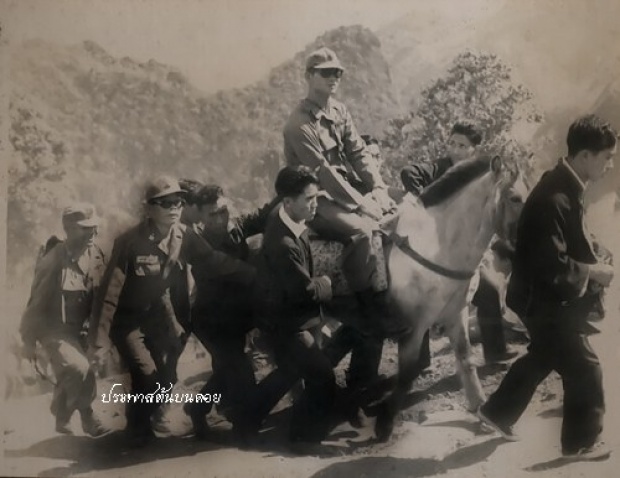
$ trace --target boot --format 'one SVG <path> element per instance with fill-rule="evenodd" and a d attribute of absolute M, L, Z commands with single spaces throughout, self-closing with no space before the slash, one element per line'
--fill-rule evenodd
<path fill-rule="evenodd" d="M 183 407 L 185 413 L 190 417 L 194 431 L 195 439 L 201 440 L 205 440 L 208 438 L 210 429 L 207 423 L 206 418 L 206 414 L 203 407 L 201 407 L 194 403 L 186 403 Z"/>

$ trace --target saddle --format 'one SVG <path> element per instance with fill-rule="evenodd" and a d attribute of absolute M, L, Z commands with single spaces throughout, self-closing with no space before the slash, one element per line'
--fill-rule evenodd
<path fill-rule="evenodd" d="M 343 244 L 336 241 L 323 239 L 313 231 L 310 235 L 311 252 L 314 264 L 314 271 L 317 276 L 324 275 L 330 277 L 332 284 L 333 296 L 344 296 L 353 294 L 350 288 L 342 270 L 342 255 L 344 248 Z M 373 234 L 372 244 L 377 256 L 376 273 L 373 277 L 373 282 L 372 287 L 377 292 L 386 290 L 388 286 L 387 255 L 388 250 L 387 241 L 384 245 L 385 235 L 378 231 Z"/>

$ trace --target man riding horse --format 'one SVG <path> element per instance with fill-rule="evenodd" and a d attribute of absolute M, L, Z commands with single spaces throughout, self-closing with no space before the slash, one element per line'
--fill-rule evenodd
<path fill-rule="evenodd" d="M 337 91 L 344 69 L 335 53 L 327 48 L 320 48 L 307 58 L 305 76 L 308 86 L 307 96 L 292 112 L 284 129 L 284 153 L 289 166 L 303 165 L 317 171 L 323 194 L 319 196 L 316 216 L 308 225 L 323 238 L 339 241 L 345 245 L 342 260 L 343 272 L 350 288 L 355 294 L 361 307 L 360 311 L 367 325 L 377 335 L 398 335 L 398 328 L 384 320 L 385 312 L 385 291 L 377 291 L 373 286 L 377 262 L 376 251 L 372 245 L 373 231 L 378 229 L 378 221 L 395 206 L 364 142 L 357 132 L 350 114 L 345 106 L 332 97 Z M 371 193 L 363 195 L 357 188 Z"/>

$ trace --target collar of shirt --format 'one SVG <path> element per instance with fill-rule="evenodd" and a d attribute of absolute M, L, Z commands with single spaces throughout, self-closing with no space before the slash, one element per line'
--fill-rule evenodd
<path fill-rule="evenodd" d="M 80 255 L 81 256 L 75 257 L 68 248 L 67 248 L 65 243 L 65 254 L 67 267 L 75 267 L 78 271 L 84 275 L 87 275 L 91 259 L 91 248 L 87 247 Z"/>
<path fill-rule="evenodd" d="M 304 233 L 307 228 L 305 222 L 301 223 L 297 223 L 291 219 L 287 212 L 285 211 L 284 207 L 281 207 L 278 212 L 279 216 L 282 221 L 291 231 L 298 240 L 303 233 Z"/>
<path fill-rule="evenodd" d="M 319 119 L 322 117 L 332 121 L 334 120 L 333 109 L 333 103 L 330 97 L 327 102 L 324 108 L 312 100 L 307 98 L 302 101 L 303 107 L 305 111 L 312 115 L 315 119 Z"/>
<path fill-rule="evenodd" d="M 566 159 L 567 158 L 561 158 L 560 160 L 560 164 L 563 164 L 573 176 L 576 180 L 580 187 L 583 193 L 587 185 L 584 182 L 575 171 Z"/>

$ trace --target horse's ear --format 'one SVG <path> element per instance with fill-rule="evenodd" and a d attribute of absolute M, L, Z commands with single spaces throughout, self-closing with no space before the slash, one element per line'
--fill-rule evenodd
<path fill-rule="evenodd" d="M 499 174 L 502 168 L 502 161 L 500 157 L 501 156 L 496 155 L 491 159 L 490 168 L 492 172 L 496 175 Z"/>

